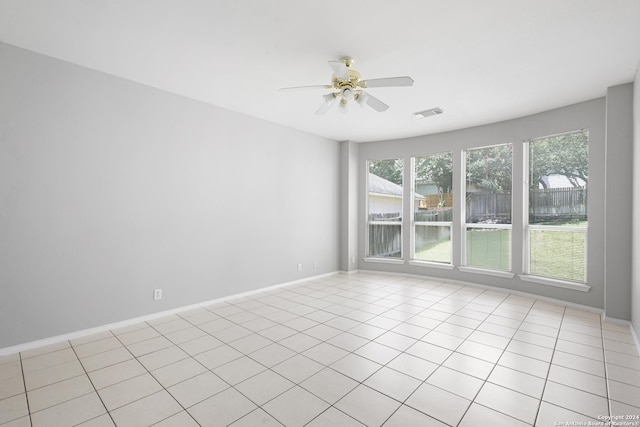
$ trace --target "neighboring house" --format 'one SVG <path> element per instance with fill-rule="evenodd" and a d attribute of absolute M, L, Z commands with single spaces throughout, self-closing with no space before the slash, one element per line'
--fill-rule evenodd
<path fill-rule="evenodd" d="M 543 183 L 538 183 L 539 189 L 548 188 L 564 188 L 577 187 L 566 176 L 557 174 L 546 175 L 540 178 Z M 578 187 L 583 187 L 586 185 L 585 181 L 579 178 L 575 178 L 575 182 Z"/>
<path fill-rule="evenodd" d="M 416 192 L 422 195 L 434 195 L 439 194 L 438 187 L 433 182 L 429 181 L 423 181 L 421 182 L 416 182 Z"/>
<path fill-rule="evenodd" d="M 403 187 L 369 172 L 368 188 L 369 192 L 369 214 L 398 214 L 399 217 L 402 210 L 402 205 Z M 417 210 L 419 205 L 419 201 L 425 198 L 419 194 L 414 193 L 415 209 Z"/>

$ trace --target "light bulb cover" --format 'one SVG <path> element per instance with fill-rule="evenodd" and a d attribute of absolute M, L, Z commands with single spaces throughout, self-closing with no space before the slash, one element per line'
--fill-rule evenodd
<path fill-rule="evenodd" d="M 369 96 L 366 92 L 359 92 L 361 93 L 357 94 L 356 101 L 360 106 L 362 108 L 364 108 L 367 103 Z"/>

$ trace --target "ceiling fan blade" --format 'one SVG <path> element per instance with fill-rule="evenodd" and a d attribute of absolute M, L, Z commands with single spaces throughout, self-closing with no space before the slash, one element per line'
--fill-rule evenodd
<path fill-rule="evenodd" d="M 345 63 L 340 61 L 329 61 L 329 65 L 330 65 L 336 77 L 339 79 L 345 80 L 349 80 L 350 78 L 347 67 Z"/>
<path fill-rule="evenodd" d="M 278 90 L 282 92 L 285 91 L 294 91 L 298 90 L 315 89 L 329 89 L 333 87 L 330 85 L 309 85 L 311 86 L 307 86 L 289 87 L 281 88 Z"/>
<path fill-rule="evenodd" d="M 379 99 L 375 97 L 370 94 L 363 92 L 365 96 L 365 100 L 366 104 L 375 110 L 379 112 L 383 112 L 389 108 L 389 105 L 386 104 Z"/>
<path fill-rule="evenodd" d="M 407 76 L 403 76 L 401 77 L 393 77 L 387 78 L 371 79 L 363 81 L 364 85 L 363 87 L 369 88 L 386 87 L 413 86 L 414 81 L 411 77 Z"/>

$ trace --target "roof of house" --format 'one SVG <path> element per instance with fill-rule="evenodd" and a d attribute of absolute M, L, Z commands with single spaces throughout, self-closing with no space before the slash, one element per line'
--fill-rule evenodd
<path fill-rule="evenodd" d="M 384 195 L 396 197 L 403 197 L 403 187 L 376 175 L 372 173 L 369 173 L 369 192 Z M 414 192 L 414 196 L 416 200 L 422 200 L 425 198 L 421 195 Z"/>

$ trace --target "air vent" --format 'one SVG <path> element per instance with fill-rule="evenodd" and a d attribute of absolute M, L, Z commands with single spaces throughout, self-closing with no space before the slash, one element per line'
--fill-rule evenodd
<path fill-rule="evenodd" d="M 445 111 L 440 108 L 441 107 L 435 107 L 435 108 L 413 113 L 416 117 L 423 118 L 441 114 Z"/>

